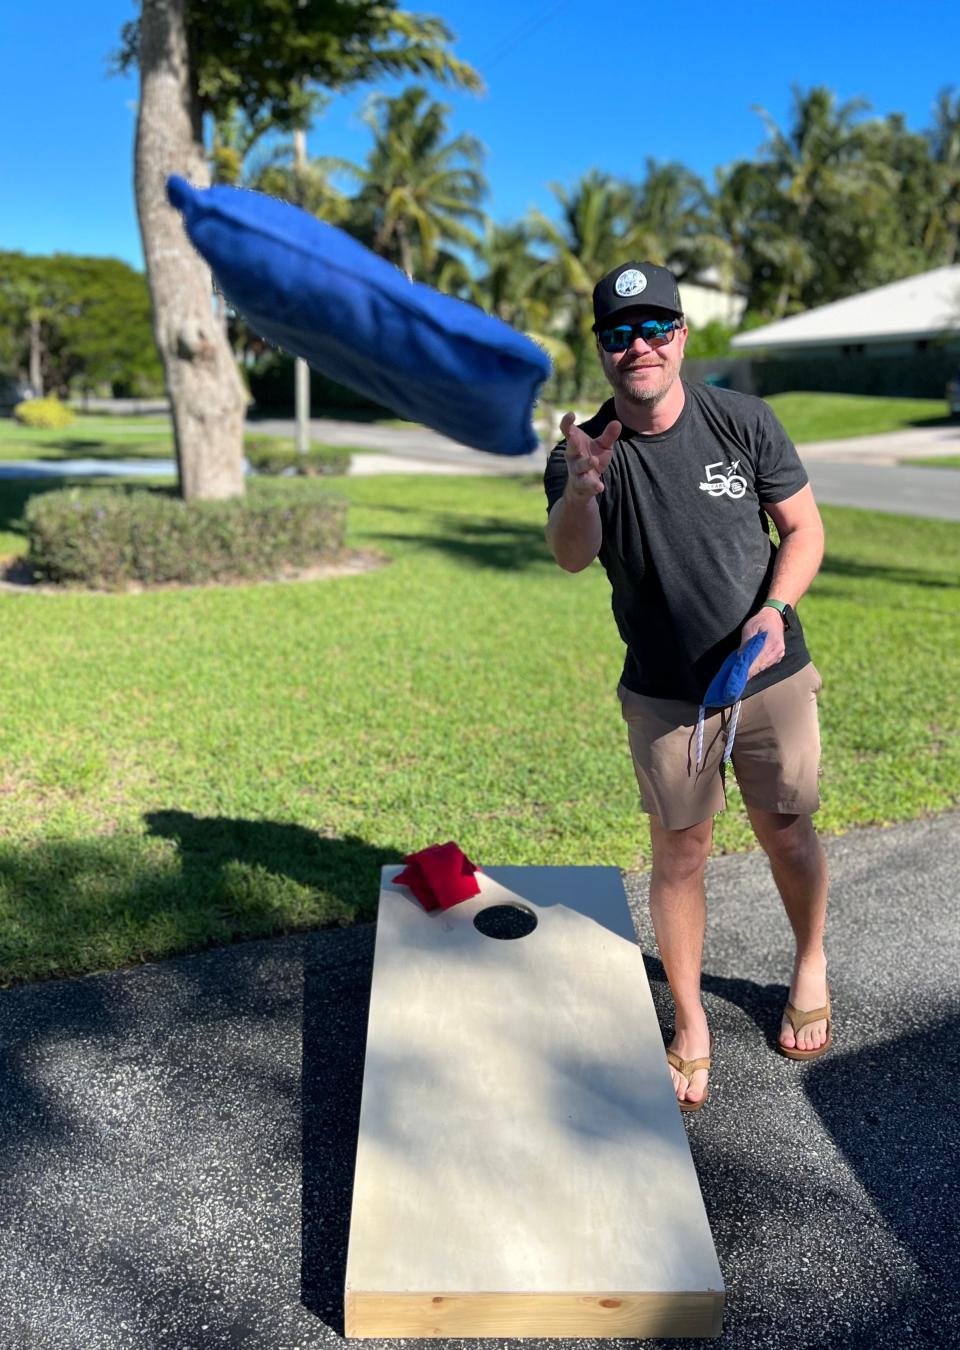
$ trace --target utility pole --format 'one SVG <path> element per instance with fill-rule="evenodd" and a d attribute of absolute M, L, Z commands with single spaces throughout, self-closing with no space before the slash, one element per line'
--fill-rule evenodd
<path fill-rule="evenodd" d="M 299 454 L 307 454 L 310 444 L 309 428 L 310 410 L 310 373 L 308 363 L 298 356 L 295 360 L 295 406 L 296 428 L 296 449 Z M 303 183 L 307 167 L 306 144 L 306 134 L 303 129 L 294 130 L 295 169 L 299 184 Z M 298 190 L 297 197 L 302 197 L 302 191 Z M 297 203 L 302 206 L 302 200 Z"/>

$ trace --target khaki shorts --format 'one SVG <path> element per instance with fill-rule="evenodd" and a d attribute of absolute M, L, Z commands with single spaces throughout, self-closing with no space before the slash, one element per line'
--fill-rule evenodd
<path fill-rule="evenodd" d="M 649 698 L 619 685 L 618 691 L 644 810 L 658 817 L 665 829 L 684 829 L 708 818 L 726 807 L 723 758 L 733 708 L 710 713 L 705 718 L 700 769 L 696 766 L 696 738 L 698 706 L 687 701 Z M 745 804 L 770 812 L 788 814 L 811 814 L 819 808 L 818 780 L 820 749 L 817 698 L 823 681 L 811 662 L 802 669 L 742 702 L 731 761 Z"/>

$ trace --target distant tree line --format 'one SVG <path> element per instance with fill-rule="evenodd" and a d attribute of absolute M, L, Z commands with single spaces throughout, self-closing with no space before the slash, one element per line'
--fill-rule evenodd
<path fill-rule="evenodd" d="M 29 382 L 38 396 L 51 392 L 59 395 L 104 392 L 120 397 L 162 393 L 163 371 L 152 335 L 149 292 L 143 275 L 119 260 L 59 254 L 49 257 L 25 255 L 19 252 L 0 252 L 0 373 Z"/>
<path fill-rule="evenodd" d="M 928 129 L 912 132 L 901 114 L 873 118 L 864 99 L 840 103 L 829 88 L 795 89 L 789 124 L 782 129 L 764 109 L 757 109 L 767 133 L 757 154 L 717 171 L 712 186 L 681 163 L 647 159 L 630 174 L 592 170 L 571 185 L 550 184 L 558 207 L 551 217 L 537 210 L 513 224 L 493 225 L 484 209 L 488 196 L 481 145 L 471 136 L 449 136 L 449 109 L 415 85 L 395 97 L 372 96 L 365 117 L 373 142 L 363 166 L 318 155 L 296 171 L 289 146 L 267 140 L 270 124 L 253 127 L 234 108 L 214 127 L 211 157 L 215 180 L 246 185 L 294 199 L 351 233 L 415 278 L 471 301 L 542 340 L 576 395 L 596 370 L 590 327 L 592 286 L 599 276 L 628 256 L 667 263 L 681 281 L 704 277 L 747 298 L 743 326 L 753 326 L 960 259 L 960 93 L 941 91 Z M 691 354 L 715 355 L 728 336 L 714 330 L 693 335 Z"/>
<path fill-rule="evenodd" d="M 503 225 L 492 223 L 482 147 L 472 135 L 450 135 L 449 109 L 417 84 L 392 97 L 375 93 L 364 112 L 372 143 L 364 163 L 295 154 L 295 137 L 322 109 L 325 93 L 293 85 L 277 104 L 231 96 L 236 81 L 213 62 L 223 77 L 204 114 L 203 151 L 212 181 L 254 188 L 290 200 L 347 231 L 415 278 L 470 301 L 536 337 L 548 348 L 568 394 L 578 395 L 594 376 L 590 296 L 596 278 L 628 255 L 669 264 L 681 282 L 703 276 L 746 297 L 745 327 L 755 325 L 960 259 L 960 92 L 941 91 L 926 129 L 911 131 L 900 113 L 875 118 L 862 98 L 841 104 L 829 88 L 794 89 L 792 112 L 785 128 L 759 108 L 766 135 L 756 155 L 717 170 L 711 185 L 680 162 L 645 161 L 620 174 L 595 168 L 572 184 L 550 184 L 557 209 Z M 116 260 L 0 254 L 0 370 L 20 373 L 45 390 L 110 388 L 115 392 L 150 393 L 163 388 L 163 371 L 151 334 L 146 279 Z M 423 69 L 433 40 L 438 73 L 467 88 L 477 87 L 477 74 L 445 52 L 448 34 L 426 30 L 417 59 L 385 58 L 380 69 Z M 255 370 L 279 360 L 235 315 L 229 315 L 228 340 L 243 370 Z M 730 336 L 715 326 L 692 337 L 691 353 L 717 354 Z M 126 64 L 132 63 L 136 32 L 127 31 Z"/>

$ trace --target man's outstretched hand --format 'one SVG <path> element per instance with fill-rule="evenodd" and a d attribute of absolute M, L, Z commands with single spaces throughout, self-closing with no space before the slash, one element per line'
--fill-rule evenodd
<path fill-rule="evenodd" d="M 579 500 L 587 500 L 600 494 L 604 489 L 601 475 L 608 465 L 612 456 L 614 444 L 622 432 L 621 422 L 614 420 L 609 423 L 599 438 L 595 439 L 590 437 L 577 427 L 574 413 L 570 412 L 561 420 L 560 429 L 566 441 L 565 455 L 568 471 L 567 493 Z"/>

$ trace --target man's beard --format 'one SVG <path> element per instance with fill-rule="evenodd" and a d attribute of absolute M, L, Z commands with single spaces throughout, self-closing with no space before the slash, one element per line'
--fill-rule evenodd
<path fill-rule="evenodd" d="M 638 371 L 621 372 L 619 366 L 614 373 L 613 386 L 627 401 L 641 405 L 654 406 L 666 396 L 675 381 L 677 372 L 673 371 L 666 365 L 658 367 L 659 377 L 655 383 L 646 378 L 637 378 Z"/>

